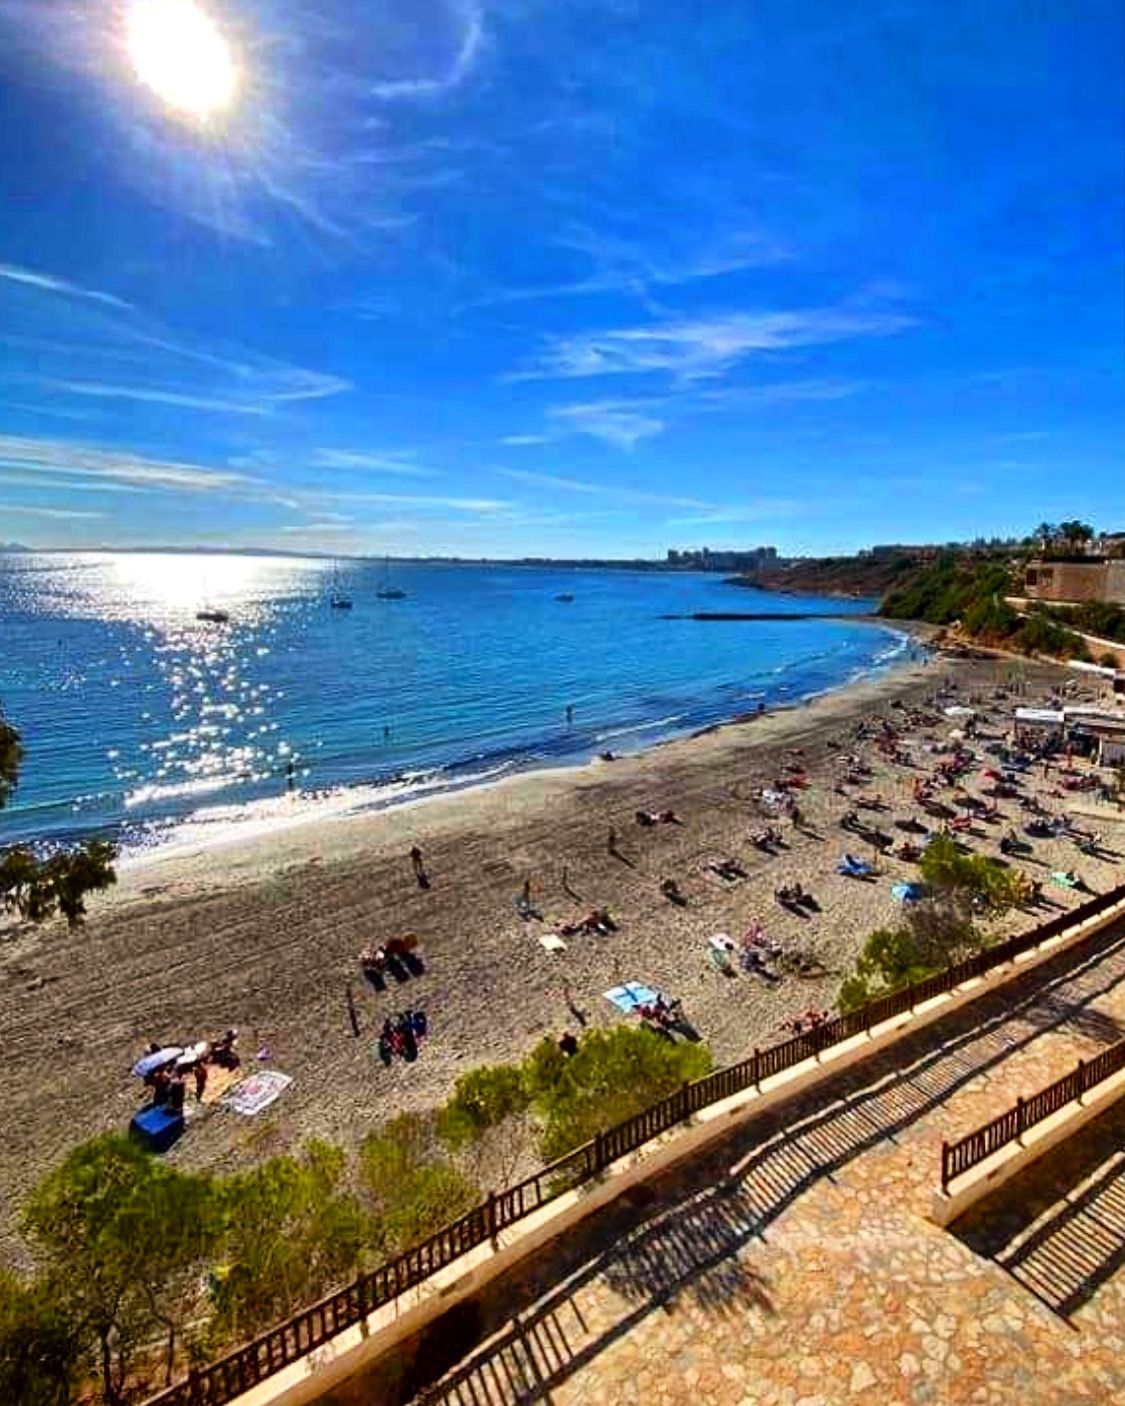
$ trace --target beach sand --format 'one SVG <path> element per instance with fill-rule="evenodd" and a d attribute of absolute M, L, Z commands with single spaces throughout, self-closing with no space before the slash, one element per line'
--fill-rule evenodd
<path fill-rule="evenodd" d="M 150 1039 L 180 1043 L 237 1026 L 249 1069 L 259 1049 L 295 1081 L 265 1114 L 246 1120 L 220 1107 L 201 1110 L 169 1159 L 185 1165 L 229 1169 L 320 1135 L 352 1146 L 388 1116 L 441 1103 L 460 1074 L 477 1064 L 521 1057 L 541 1036 L 622 1019 L 602 994 L 615 983 L 636 978 L 677 997 L 721 1064 L 781 1037 L 781 1022 L 811 1006 L 827 1006 L 868 931 L 899 918 L 890 883 L 912 876 L 912 865 L 891 858 L 879 883 L 855 882 L 834 873 L 839 854 L 858 845 L 837 826 L 849 803 L 830 789 L 838 767 L 828 741 L 847 738 L 858 718 L 930 695 L 943 679 L 956 679 L 962 697 L 1011 673 L 1011 662 L 937 659 L 781 711 L 609 762 L 532 774 L 375 813 L 316 820 L 204 850 L 156 854 L 124 866 L 115 892 L 92 901 L 83 930 L 7 928 L 0 948 L 0 1245 L 19 1256 L 13 1229 L 19 1204 L 38 1178 L 82 1138 L 124 1128 L 143 1099 L 128 1070 Z M 722 976 L 706 960 L 707 936 L 722 931 L 737 937 L 758 917 L 779 941 L 815 955 L 834 975 L 820 979 L 786 978 L 772 990 L 750 975 Z M 763 822 L 751 794 L 778 776 L 782 750 L 803 746 L 814 783 L 800 800 L 811 827 L 775 858 L 755 851 L 747 834 Z M 426 973 L 378 994 L 360 974 L 356 955 L 365 947 L 405 933 L 417 935 Z M 425 1009 L 431 1030 L 416 1064 L 382 1068 L 373 1048 L 383 1018 L 409 1005 Z M 1112 864 L 1086 859 L 1067 841 L 1037 843 L 1035 874 L 1075 867 L 1096 892 L 1118 880 Z M 546 953 L 536 938 L 593 906 L 609 907 L 620 928 L 613 936 L 572 938 L 562 954 Z M 907 813 L 911 772 L 883 764 L 872 785 L 899 803 L 879 823 Z M 774 887 L 797 880 L 816 896 L 822 912 L 805 920 L 779 908 Z M 731 885 L 702 870 L 708 859 L 737 856 L 749 877 Z M 1022 665 L 1027 695 L 1041 697 L 1057 670 Z M 672 808 L 685 823 L 638 828 L 634 811 Z M 528 877 L 542 921 L 523 922 L 514 901 Z M 663 876 L 676 877 L 689 905 L 674 908 L 657 891 Z M 420 845 L 432 886 L 415 885 L 408 854 Z M 1097 821 L 1111 846 L 1125 840 L 1125 827 Z M 1005 930 L 1030 926 L 1034 918 L 1018 912 L 1005 918 Z M 350 986 L 362 1032 L 354 1036 L 347 1009 Z M 1049 888 L 1052 901 L 1074 907 L 1080 896 Z M 1081 807 L 1048 795 L 1050 807 L 1078 813 Z M 620 858 L 606 849 L 610 826 L 618 833 Z M 978 850 L 996 853 L 999 825 Z"/>

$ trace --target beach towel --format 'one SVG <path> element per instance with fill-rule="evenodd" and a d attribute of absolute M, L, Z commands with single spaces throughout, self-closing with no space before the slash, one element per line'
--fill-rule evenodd
<path fill-rule="evenodd" d="M 1076 877 L 1072 876 L 1064 871 L 1055 871 L 1050 874 L 1050 881 L 1056 885 L 1070 889 L 1076 888 L 1079 882 Z"/>
<path fill-rule="evenodd" d="M 568 945 L 555 933 L 546 933 L 538 935 L 538 941 L 545 951 L 555 953 L 565 951 Z"/>
<path fill-rule="evenodd" d="M 643 1005 L 651 1005 L 656 1002 L 658 993 L 642 983 L 630 981 L 604 992 L 606 999 L 626 1013 L 631 1013 Z"/>
<path fill-rule="evenodd" d="M 898 901 L 904 903 L 912 903 L 920 901 L 924 895 L 924 889 L 921 884 L 904 882 L 893 885 L 891 891 L 893 897 Z"/>
<path fill-rule="evenodd" d="M 224 1106 L 244 1116 L 255 1116 L 269 1106 L 292 1081 L 292 1077 L 275 1070 L 264 1070 L 250 1075 L 240 1081 L 224 1095 L 221 1101 Z"/>

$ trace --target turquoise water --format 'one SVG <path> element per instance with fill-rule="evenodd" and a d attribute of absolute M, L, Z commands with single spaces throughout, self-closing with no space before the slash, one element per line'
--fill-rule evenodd
<path fill-rule="evenodd" d="M 380 805 L 424 792 L 489 779 L 517 769 L 635 749 L 757 708 L 793 702 L 890 665 L 907 647 L 904 637 L 868 623 L 828 620 L 703 623 L 660 616 L 702 610 L 862 610 L 863 606 L 738 591 L 707 575 L 442 564 L 402 564 L 393 572 L 407 599 L 381 602 L 375 595 L 384 568 L 378 563 L 219 555 L 85 553 L 0 556 L 0 701 L 23 732 L 28 756 L 17 797 L 0 819 L 0 838 L 68 838 L 97 830 L 134 846 L 293 811 L 285 796 L 289 764 L 303 803 L 349 808 Z M 229 610 L 229 625 L 209 625 L 194 618 L 203 605 Z M 355 600 L 351 612 L 332 611 L 328 600 L 337 585 Z"/>

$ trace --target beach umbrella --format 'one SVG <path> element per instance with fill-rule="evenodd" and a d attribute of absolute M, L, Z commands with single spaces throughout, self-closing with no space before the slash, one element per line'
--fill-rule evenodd
<path fill-rule="evenodd" d="M 135 1077 L 144 1077 L 176 1060 L 183 1052 L 183 1048 L 178 1046 L 169 1046 L 145 1055 L 133 1066 L 132 1073 Z"/>
<path fill-rule="evenodd" d="M 186 1068 L 195 1064 L 208 1052 L 209 1046 L 207 1041 L 200 1041 L 184 1048 L 176 1060 L 177 1067 Z"/>

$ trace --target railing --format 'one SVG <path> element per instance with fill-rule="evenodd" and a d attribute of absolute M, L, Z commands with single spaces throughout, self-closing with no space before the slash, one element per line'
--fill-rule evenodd
<path fill-rule="evenodd" d="M 598 1177 L 609 1165 L 708 1106 L 761 1083 L 849 1039 L 1012 960 L 1016 956 L 1125 900 L 1124 885 L 1025 933 L 982 950 L 921 981 L 881 997 L 784 1042 L 754 1052 L 750 1058 L 701 1078 L 621 1123 L 598 1133 L 594 1139 L 514 1186 L 492 1195 L 457 1221 L 373 1271 L 361 1274 L 352 1284 L 328 1296 L 203 1369 L 193 1370 L 185 1380 L 149 1399 L 148 1406 L 225 1406 L 241 1393 L 294 1362 L 423 1281 L 470 1250 L 495 1239 L 498 1233 L 574 1188 Z"/>
<path fill-rule="evenodd" d="M 953 1179 L 977 1165 L 1006 1145 L 1021 1138 L 1027 1130 L 1055 1113 L 1125 1067 L 1125 1039 L 1111 1046 L 1089 1061 L 1079 1060 L 1074 1070 L 1027 1099 L 1018 1098 L 1016 1104 L 994 1119 L 971 1132 L 956 1142 L 942 1144 L 942 1190 L 946 1190 Z"/>

